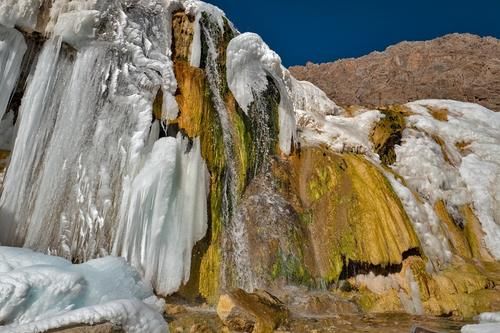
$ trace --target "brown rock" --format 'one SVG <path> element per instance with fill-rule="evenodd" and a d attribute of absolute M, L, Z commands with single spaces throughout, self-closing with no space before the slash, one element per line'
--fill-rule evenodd
<path fill-rule="evenodd" d="M 374 52 L 358 59 L 347 59 L 319 65 L 310 63 L 303 67 L 291 67 L 291 72 L 297 79 L 310 81 L 325 91 L 328 96 L 340 105 L 356 105 L 376 106 L 384 104 L 400 104 L 419 99 L 434 98 L 474 102 L 496 111 L 500 111 L 500 40 L 490 37 L 483 38 L 469 34 L 452 34 L 429 41 L 421 42 L 405 42 L 389 47 L 385 52 Z"/>
<path fill-rule="evenodd" d="M 165 308 L 165 312 L 167 315 L 174 316 L 181 314 L 187 313 L 187 310 L 184 306 L 175 304 L 166 304 Z"/>
<path fill-rule="evenodd" d="M 190 330 L 190 333 L 215 333 L 209 326 L 202 324 L 196 324 L 192 326 Z"/>
<path fill-rule="evenodd" d="M 277 298 L 265 291 L 258 290 L 254 293 L 249 294 L 239 288 L 229 293 L 221 296 L 217 308 L 217 313 L 226 326 L 233 330 L 242 332 L 265 333 L 271 333 L 288 319 L 288 311 L 284 304 Z"/>

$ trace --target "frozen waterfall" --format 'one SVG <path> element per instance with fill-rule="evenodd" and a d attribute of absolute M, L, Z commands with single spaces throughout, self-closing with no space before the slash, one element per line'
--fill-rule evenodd
<path fill-rule="evenodd" d="M 203 238 L 207 229 L 207 212 L 208 170 L 202 158 L 199 139 L 189 139 L 182 137 L 161 137 L 159 120 L 153 120 L 153 102 L 159 89 L 163 92 L 163 114 L 171 115 L 178 112 L 174 96 L 177 86 L 170 57 L 171 23 L 172 11 L 181 9 L 179 2 L 140 1 L 140 6 L 126 9 L 118 2 L 99 2 L 96 6 L 107 15 L 87 17 L 94 9 L 92 3 L 82 14 L 77 7 L 61 7 L 60 18 L 85 15 L 76 21 L 60 19 L 55 26 L 56 35 L 46 41 L 27 83 L 17 121 L 17 134 L 0 197 L 0 244 L 27 247 L 80 262 L 111 254 L 127 258 L 153 285 L 158 293 L 167 294 L 174 292 L 189 279 L 192 247 Z M 27 50 L 23 35 L 15 29 L 0 27 L 0 116 L 4 112 L 18 78 L 23 54 Z M 71 22 L 79 22 L 85 26 L 76 27 Z"/>

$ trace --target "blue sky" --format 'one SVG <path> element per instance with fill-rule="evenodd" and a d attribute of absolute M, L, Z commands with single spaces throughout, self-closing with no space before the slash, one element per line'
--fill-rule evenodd
<path fill-rule="evenodd" d="M 484 36 L 494 36 L 500 39 L 500 0 L 370 0 L 209 0 L 205 0 L 222 8 L 241 32 L 257 32 L 281 56 L 285 65 L 303 64 L 308 61 L 319 62 L 327 62 L 341 58 L 361 56 L 375 50 L 384 50 L 387 46 L 405 40 L 423 40 L 430 39 L 452 32 L 468 32 Z"/>

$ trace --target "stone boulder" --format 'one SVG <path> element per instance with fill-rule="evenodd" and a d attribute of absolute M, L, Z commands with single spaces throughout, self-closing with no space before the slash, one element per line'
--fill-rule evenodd
<path fill-rule="evenodd" d="M 239 288 L 220 297 L 217 308 L 217 314 L 226 326 L 233 331 L 243 332 L 264 333 L 272 333 L 274 330 L 287 321 L 289 314 L 288 310 L 284 304 L 277 298 L 266 291 L 258 290 L 253 293 L 247 293 Z"/>

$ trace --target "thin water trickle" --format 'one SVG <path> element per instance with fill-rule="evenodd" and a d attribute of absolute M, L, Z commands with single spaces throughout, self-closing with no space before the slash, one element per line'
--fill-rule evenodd
<path fill-rule="evenodd" d="M 222 201 L 223 217 L 224 224 L 227 228 L 223 245 L 224 249 L 232 251 L 224 251 L 224 256 L 227 256 L 223 262 L 224 267 L 222 277 L 222 282 L 224 286 L 238 287 L 249 291 L 253 289 L 252 280 L 252 273 L 250 267 L 250 256 L 248 252 L 248 239 L 245 225 L 234 216 L 239 199 L 238 186 L 240 181 L 234 154 L 234 135 L 228 112 L 220 91 L 222 80 L 220 76 L 218 62 L 217 64 L 218 56 L 214 40 L 223 33 L 216 28 L 211 30 L 203 25 L 204 36 L 207 44 L 209 53 L 207 57 L 206 72 L 213 103 L 219 117 L 223 131 L 224 152 L 226 159 L 226 166 L 224 178 Z M 233 272 L 234 276 L 233 281 L 227 281 L 229 272 Z"/>

